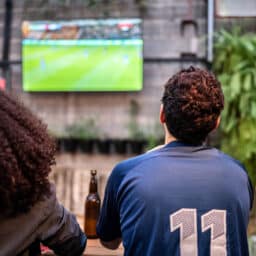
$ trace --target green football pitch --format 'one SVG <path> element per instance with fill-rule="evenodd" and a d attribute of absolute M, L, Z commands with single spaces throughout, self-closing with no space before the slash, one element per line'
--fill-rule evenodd
<path fill-rule="evenodd" d="M 142 45 L 120 45 L 96 46 L 92 45 L 88 46 L 71 45 L 67 46 L 61 45 L 57 45 L 53 46 L 49 45 L 24 44 L 22 48 L 23 74 L 23 87 L 25 91 L 137 91 L 142 89 L 143 77 L 143 68 Z"/>

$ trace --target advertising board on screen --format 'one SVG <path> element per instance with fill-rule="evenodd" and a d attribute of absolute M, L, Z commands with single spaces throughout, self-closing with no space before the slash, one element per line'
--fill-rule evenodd
<path fill-rule="evenodd" d="M 24 91 L 37 92 L 62 92 L 89 91 L 93 92 L 106 91 L 141 91 L 143 83 L 143 47 L 141 19 L 88 19 L 86 20 L 54 21 L 24 21 L 22 24 L 22 64 L 23 86 Z"/>

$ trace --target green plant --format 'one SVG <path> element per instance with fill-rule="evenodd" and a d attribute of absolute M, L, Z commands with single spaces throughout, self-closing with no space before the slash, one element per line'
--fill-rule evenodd
<path fill-rule="evenodd" d="M 138 117 L 140 110 L 139 104 L 135 100 L 131 100 L 130 103 L 130 107 L 129 111 L 130 119 L 128 125 L 128 127 L 129 137 L 134 140 L 141 140 L 145 139 L 145 135 L 141 127 L 139 126 L 138 121 Z"/>
<path fill-rule="evenodd" d="M 256 165 L 256 60 L 256 35 L 249 34 L 241 35 L 238 29 L 228 32 L 223 30 L 218 33 L 216 37 L 215 50 L 215 56 L 213 66 L 214 70 L 222 84 L 223 91 L 225 96 L 225 107 L 222 116 L 222 120 L 220 129 L 221 133 L 221 142 L 220 140 L 221 149 L 225 152 L 240 160 L 245 165 L 254 184 L 256 184 L 256 175 L 255 171 Z"/>
<path fill-rule="evenodd" d="M 89 119 L 81 121 L 77 123 L 75 123 L 66 127 L 66 133 L 68 137 L 80 139 L 94 139 L 99 137 L 99 132 L 98 128 L 95 123 L 94 119 L 90 118 Z"/>
<path fill-rule="evenodd" d="M 146 135 L 147 145 L 146 150 L 150 150 L 157 146 L 158 146 L 164 143 L 164 137 L 163 126 L 162 128 L 159 122 L 155 122 L 153 125 L 148 127 L 147 130 Z"/>

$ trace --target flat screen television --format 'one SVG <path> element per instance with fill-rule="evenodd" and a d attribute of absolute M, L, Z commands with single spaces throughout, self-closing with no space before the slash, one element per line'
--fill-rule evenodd
<path fill-rule="evenodd" d="M 24 21 L 22 24 L 22 66 L 23 90 L 29 92 L 61 92 L 90 91 L 94 92 L 105 91 L 140 91 L 143 86 L 143 50 L 142 27 L 141 19 L 89 19 L 85 20 L 53 21 Z"/>

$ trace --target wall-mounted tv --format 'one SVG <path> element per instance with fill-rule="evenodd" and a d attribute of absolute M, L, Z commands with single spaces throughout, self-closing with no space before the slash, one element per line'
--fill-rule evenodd
<path fill-rule="evenodd" d="M 143 52 L 142 23 L 140 19 L 88 19 L 86 20 L 52 21 L 24 21 L 22 24 L 22 64 L 23 86 L 24 91 L 33 92 L 61 92 L 90 91 L 94 92 L 105 91 L 141 91 L 143 84 Z"/>

